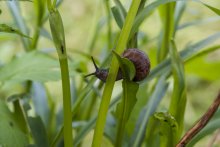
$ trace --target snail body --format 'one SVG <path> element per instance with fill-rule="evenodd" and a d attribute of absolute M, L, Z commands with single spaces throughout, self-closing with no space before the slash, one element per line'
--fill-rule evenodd
<path fill-rule="evenodd" d="M 135 48 L 130 48 L 132 49 L 128 49 L 123 52 L 122 57 L 129 59 L 134 65 L 136 71 L 134 79 L 131 81 L 137 82 L 141 81 L 147 77 L 150 71 L 150 61 L 148 57 L 144 52 L 140 50 Z M 94 75 L 102 81 L 105 82 L 107 78 L 109 69 L 102 69 L 98 68 L 93 58 L 92 59 L 93 63 L 96 69 L 96 71 L 95 72 L 85 76 L 86 77 L 92 75 Z M 124 77 L 122 77 L 122 73 L 120 69 L 119 70 L 115 81 L 120 80 Z"/>

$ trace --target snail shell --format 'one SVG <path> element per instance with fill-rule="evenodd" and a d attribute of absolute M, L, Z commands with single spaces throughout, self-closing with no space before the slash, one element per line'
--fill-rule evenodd
<path fill-rule="evenodd" d="M 150 61 L 147 55 L 142 51 L 138 49 L 132 48 L 130 49 L 128 49 L 123 52 L 122 57 L 129 59 L 134 65 L 136 70 L 136 73 L 134 78 L 133 81 L 137 82 L 141 81 L 147 77 L 150 71 Z M 92 59 L 93 63 L 96 69 L 96 71 L 95 72 L 85 76 L 86 77 L 91 76 L 89 75 L 94 75 L 98 78 L 104 82 L 106 81 L 108 74 L 108 69 L 99 69 L 95 63 L 93 57 Z M 120 69 L 119 70 L 116 79 L 117 80 L 121 80 L 122 78 L 122 73 Z"/>

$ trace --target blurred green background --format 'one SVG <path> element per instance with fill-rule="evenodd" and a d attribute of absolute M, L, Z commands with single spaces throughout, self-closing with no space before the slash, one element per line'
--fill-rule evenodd
<path fill-rule="evenodd" d="M 63 20 L 66 39 L 67 53 L 80 68 L 76 70 L 75 79 L 78 82 L 76 86 L 81 87 L 83 83 L 80 82 L 83 75 L 87 74 L 94 71 L 94 68 L 90 59 L 90 55 L 94 56 L 101 63 L 106 55 L 111 51 L 107 44 L 107 36 L 106 13 L 103 1 L 99 0 L 64 0 L 59 8 Z M 185 116 L 186 130 L 190 128 L 195 121 L 205 112 L 216 96 L 220 88 L 220 49 L 208 54 L 209 55 L 202 56 L 190 61 L 185 64 L 187 91 L 187 104 Z M 180 50 L 184 47 L 189 45 L 220 31 L 220 17 L 205 7 L 194 2 L 188 2 L 186 9 L 180 23 L 180 26 L 189 25 L 189 26 L 178 31 L 176 35 L 176 44 Z M 160 32 L 161 28 L 161 23 L 157 10 L 141 25 L 140 31 L 143 33 L 139 47 L 140 48 L 149 54 L 152 64 L 152 69 L 156 64 L 156 58 L 157 42 L 156 38 Z M 12 34 L 0 32 L 0 65 L 6 64 L 10 62 L 14 56 L 18 56 L 24 52 L 23 46 L 19 36 Z M 30 34 L 32 34 L 34 30 L 33 24 L 36 20 L 36 16 L 33 10 L 33 5 L 29 2 L 20 2 L 21 10 L 23 18 L 30 29 Z M 0 17 L 0 23 L 7 24 L 16 28 L 16 25 L 5 1 L 0 1 L 0 10 L 2 11 Z M 58 102 L 61 101 L 62 93 L 58 90 L 61 85 L 61 81 L 50 81 L 45 83 L 54 100 Z M 37 49 L 42 51 L 49 52 L 55 57 L 57 57 L 54 46 L 50 39 L 44 37 L 40 37 Z M 0 92 L 1 97 L 7 97 L 12 94 L 22 92 L 24 88 L 19 84 L 11 84 L 13 85 L 1 87 Z M 207 146 L 212 140 L 215 133 L 201 140 L 196 146 L 198 147 Z M 170 93 L 168 92 L 162 103 L 158 109 L 162 110 L 168 107 L 169 103 Z M 220 8 L 220 0 L 203 0 L 203 2 L 215 7 Z M 116 34 L 119 30 L 119 29 L 116 23 L 112 18 L 112 32 Z M 88 146 L 88 142 L 91 143 L 92 136 L 91 133 L 84 142 L 84 146 Z M 122 0 L 122 2 L 127 9 L 131 1 Z M 93 37 L 98 29 L 97 40 L 93 45 Z M 44 26 L 45 30 L 49 30 L 49 24 L 47 20 Z M 120 87 L 119 91 L 115 90 L 113 95 L 116 95 L 120 92 Z M 220 137 L 219 135 L 217 143 L 220 144 Z M 101 25 L 96 29 L 98 21 Z M 215 43 L 216 45 L 220 42 L 219 38 Z M 172 90 L 172 85 L 171 84 L 168 91 Z M 115 87 L 119 87 L 121 86 L 117 83 Z M 148 4 L 153 1 L 148 0 Z M 113 6 L 114 2 L 111 2 L 111 6 Z"/>

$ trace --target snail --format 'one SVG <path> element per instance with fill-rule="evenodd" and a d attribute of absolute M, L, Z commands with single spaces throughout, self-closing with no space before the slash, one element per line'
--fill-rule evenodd
<path fill-rule="evenodd" d="M 147 77 L 150 71 L 150 61 L 148 57 L 144 52 L 140 50 L 135 48 L 130 48 L 132 49 L 128 49 L 123 52 L 122 57 L 129 59 L 134 65 L 135 67 L 136 73 L 132 81 L 137 82 L 141 81 Z M 99 79 L 104 82 L 106 81 L 108 74 L 109 69 L 102 69 L 98 68 L 98 67 L 95 62 L 93 58 L 94 57 L 91 57 L 95 68 L 97 70 L 93 73 L 89 74 L 84 77 L 87 77 L 93 75 L 94 75 Z M 120 67 L 115 81 L 120 80 L 124 77 L 122 77 L 122 73 L 120 69 Z"/>

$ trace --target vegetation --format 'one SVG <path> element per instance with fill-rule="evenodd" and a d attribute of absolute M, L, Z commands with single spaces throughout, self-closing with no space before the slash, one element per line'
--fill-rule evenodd
<path fill-rule="evenodd" d="M 11 147 L 37 146 L 41 147 L 56 146 L 90 146 L 97 147 L 102 146 L 131 147 L 147 146 L 154 147 L 175 147 L 187 131 L 201 116 L 206 115 L 198 122 L 207 123 L 206 127 L 202 124 L 199 132 L 187 142 L 187 147 L 204 145 L 211 146 L 217 146 L 220 142 L 218 138 L 220 125 L 220 110 L 216 112 L 209 122 L 207 120 L 208 113 L 205 113 L 213 102 L 219 91 L 220 83 L 220 74 L 219 45 L 220 35 L 218 25 L 220 21 L 220 10 L 218 1 L 182 0 L 133 0 L 129 1 L 117 0 L 76 1 L 48 0 L 6 0 L 0 2 L 0 54 L 0 146 Z M 151 62 L 151 72 L 141 83 L 132 81 L 135 74 L 134 65 L 128 60 L 120 56 L 124 50 L 130 48 L 137 48 L 148 54 Z M 101 68 L 109 68 L 109 73 L 105 84 L 94 76 L 85 78 L 83 77 L 96 69 L 92 66 L 91 54 Z M 123 80 L 115 81 L 119 67 L 122 72 Z"/>

